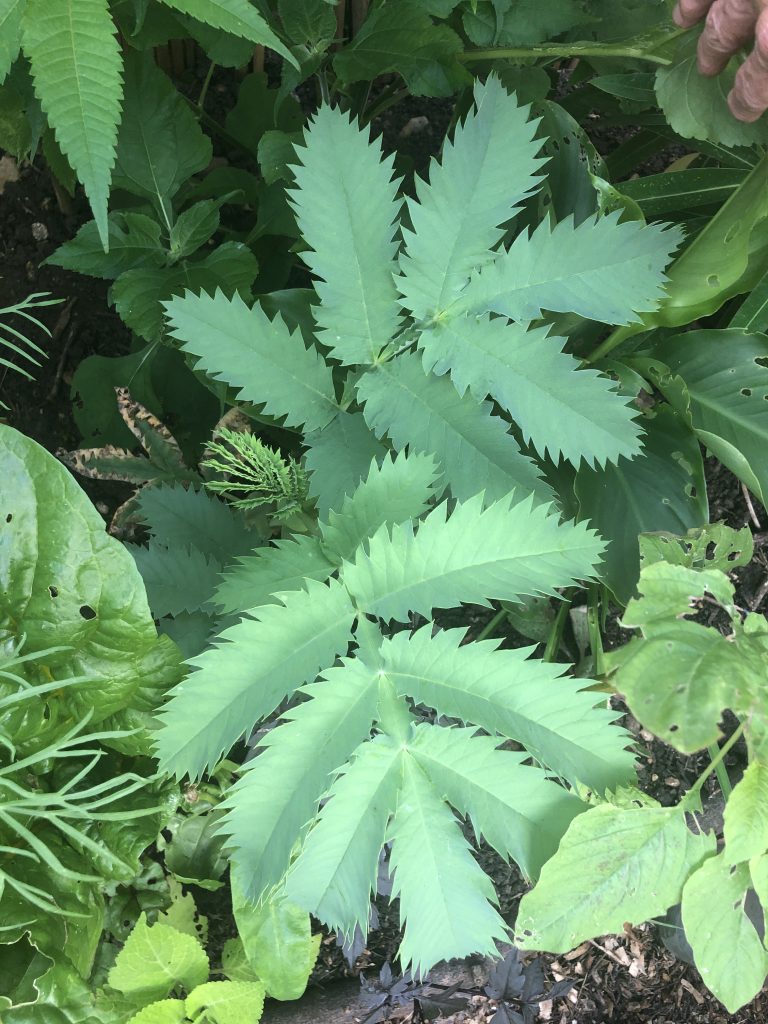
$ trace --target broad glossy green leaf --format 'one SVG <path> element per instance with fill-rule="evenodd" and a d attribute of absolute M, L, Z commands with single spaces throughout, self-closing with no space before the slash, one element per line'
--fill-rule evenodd
<path fill-rule="evenodd" d="M 129 52 L 125 60 L 125 79 L 126 97 L 118 141 L 117 160 L 113 177 L 113 187 L 124 189 L 153 202 L 168 232 L 172 224 L 171 201 L 185 181 L 209 164 L 212 153 L 211 143 L 203 133 L 192 112 L 178 91 L 147 55 Z"/>
<path fill-rule="evenodd" d="M 0 618 L 15 636 L 26 635 L 26 653 L 59 646 L 69 648 L 47 656 L 45 664 L 52 678 L 87 677 L 88 684 L 68 689 L 60 695 L 70 714 L 79 717 L 91 711 L 93 723 L 129 706 L 147 673 L 153 681 L 166 686 L 179 676 L 178 657 L 170 641 L 157 637 L 140 577 L 128 551 L 105 531 L 104 521 L 69 473 L 36 443 L 9 427 L 0 427 L 0 475 L 4 481 L 0 554 Z"/>
<path fill-rule="evenodd" d="M 659 310 L 645 315 L 642 320 L 649 326 L 681 326 L 716 312 L 730 297 L 746 292 L 757 283 L 765 272 L 765 262 L 768 251 L 768 191 L 765 186 L 768 163 L 768 154 L 763 156 L 728 200 L 667 269 L 667 295 Z"/>
<path fill-rule="evenodd" d="M 751 124 L 735 120 L 727 104 L 727 96 L 733 85 L 739 62 L 734 58 L 722 73 L 713 77 L 703 77 L 698 73 L 696 52 L 699 34 L 694 31 L 687 33 L 680 39 L 673 63 L 659 68 L 656 74 L 656 92 L 659 103 L 672 129 L 683 138 L 707 140 L 731 147 L 768 143 L 768 126 L 763 118 Z"/>
<path fill-rule="evenodd" d="M 61 2 L 46 0 L 27 0 L 23 13 L 24 52 L 30 59 L 36 94 L 55 132 L 58 144 L 82 182 L 89 199 L 104 247 L 108 245 L 107 203 L 115 153 L 123 92 L 120 53 L 106 0 L 68 0 Z"/>
<path fill-rule="evenodd" d="M 695 434 L 666 407 L 662 406 L 653 418 L 646 417 L 642 422 L 645 432 L 643 453 L 632 460 L 620 459 L 617 465 L 608 465 L 601 472 L 582 466 L 577 473 L 575 487 L 580 509 L 580 518 L 588 521 L 608 543 L 603 578 L 621 604 L 625 604 L 632 595 L 639 575 L 639 534 L 660 531 L 683 534 L 687 529 L 705 524 L 709 518 L 701 452 Z"/>
<path fill-rule="evenodd" d="M 724 203 L 734 192 L 746 177 L 747 171 L 741 169 L 712 167 L 689 169 L 640 177 L 620 184 L 620 192 L 632 199 L 646 216 L 654 217 L 681 210 L 686 211 L 700 206 L 717 205 Z"/>
<path fill-rule="evenodd" d="M 728 327 L 743 330 L 750 333 L 762 332 L 768 334 L 768 270 L 765 275 L 760 279 L 734 315 Z"/>
<path fill-rule="evenodd" d="M 724 853 L 708 858 L 691 876 L 684 887 L 682 898 L 682 916 L 686 934 L 693 950 L 695 963 L 707 986 L 725 1006 L 729 1013 L 733 1013 L 752 1000 L 762 988 L 768 971 L 768 955 L 752 922 L 745 912 L 744 903 L 750 883 L 749 869 L 745 863 L 733 869 Z"/>
<path fill-rule="evenodd" d="M 403 76 L 411 94 L 423 96 L 449 96 L 470 78 L 457 59 L 463 48 L 460 37 L 446 25 L 435 26 L 419 4 L 409 0 L 394 0 L 372 10 L 353 40 L 340 50 L 334 59 L 334 69 L 343 82 L 370 81 L 389 72 L 396 72 Z"/>
<path fill-rule="evenodd" d="M 233 888 L 233 911 L 242 943 L 251 968 L 262 983 L 268 997 L 284 1001 L 299 999 L 303 994 L 317 954 L 317 943 L 313 940 L 309 913 L 287 900 L 280 891 L 258 905 L 245 901 L 237 890 Z"/>
<path fill-rule="evenodd" d="M 625 808 L 602 804 L 575 818 L 554 856 L 544 866 L 535 889 L 523 896 L 516 924 L 516 943 L 522 948 L 564 953 L 576 947 L 581 941 L 610 932 L 621 932 L 625 922 L 637 924 L 661 914 L 678 901 L 688 876 L 715 848 L 715 835 L 694 835 L 687 827 L 685 816 L 679 809 L 650 806 Z"/>
<path fill-rule="evenodd" d="M 109 254 L 104 252 L 96 221 L 91 221 L 83 225 L 72 240 L 64 243 L 45 262 L 84 274 L 107 279 L 115 279 L 126 271 L 145 266 L 158 267 L 165 263 L 166 253 L 160 239 L 161 231 L 160 225 L 153 219 L 142 214 L 118 211 L 109 214 L 108 221 Z"/>
<path fill-rule="evenodd" d="M 657 347 L 656 354 L 685 383 L 685 393 L 682 397 L 673 379 L 665 385 L 663 375 L 659 383 L 665 391 L 669 388 L 669 399 L 680 407 L 687 396 L 693 426 L 703 443 L 735 473 L 743 477 L 740 464 L 731 458 L 728 448 L 718 445 L 721 439 L 745 459 L 758 486 L 757 496 L 762 501 L 768 500 L 768 467 L 764 456 L 768 439 L 768 371 L 762 360 L 768 359 L 768 336 L 731 330 L 695 331 L 679 335 Z"/>

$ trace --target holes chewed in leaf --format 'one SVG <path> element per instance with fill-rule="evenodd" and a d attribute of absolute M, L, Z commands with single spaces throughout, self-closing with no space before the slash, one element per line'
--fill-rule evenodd
<path fill-rule="evenodd" d="M 54 598 L 58 597 L 58 588 L 52 585 L 49 585 L 48 589 L 51 597 Z"/>
<path fill-rule="evenodd" d="M 96 613 L 94 609 L 87 605 L 80 606 L 79 612 L 82 618 L 86 620 L 90 620 L 96 617 Z"/>

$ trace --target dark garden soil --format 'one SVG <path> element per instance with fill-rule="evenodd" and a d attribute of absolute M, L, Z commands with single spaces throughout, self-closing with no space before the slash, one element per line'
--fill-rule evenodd
<path fill-rule="evenodd" d="M 46 169 L 36 165 L 21 167 L 19 181 L 6 183 L 0 194 L 0 307 L 13 304 L 30 292 L 48 292 L 64 301 L 40 314 L 53 333 L 46 360 L 32 382 L 0 371 L 0 397 L 10 408 L 2 418 L 52 451 L 76 447 L 81 439 L 72 416 L 70 381 L 79 362 L 88 355 L 120 356 L 129 350 L 130 336 L 107 302 L 107 283 L 43 265 L 43 260 L 89 216 L 81 194 L 61 208 Z M 631 929 L 627 924 L 624 934 L 587 942 L 566 956 L 543 958 L 547 986 L 568 978 L 574 985 L 566 998 L 539 1003 L 534 1020 L 568 1024 L 727 1024 L 768 1024 L 768 994 L 764 993 L 740 1013 L 729 1015 L 705 989 L 695 968 L 673 958 L 651 925 Z M 362 991 L 357 977 L 362 971 L 370 983 L 385 962 L 394 960 L 398 943 L 397 907 L 381 903 L 381 928 L 370 936 L 368 947 L 350 970 L 332 936 L 325 936 L 310 990 L 300 1003 L 268 1006 L 264 1019 L 267 1024 L 349 1024 L 353 1021 L 421 1022 L 432 1018 L 446 990 L 458 986 L 451 997 L 466 1008 L 436 1019 L 455 1024 L 479 1024 L 492 1019 L 497 1005 L 483 994 L 489 964 L 466 962 L 431 975 L 440 985 L 404 998 L 383 1015 L 373 1013 L 378 997 L 374 986 Z M 768 514 L 752 500 L 752 509 L 738 481 L 711 458 L 707 464 L 711 519 L 736 527 L 752 526 L 756 553 L 750 565 L 735 572 L 737 602 L 747 610 L 764 611 L 768 597 Z M 440 143 L 452 113 L 449 104 L 435 104 L 424 114 L 424 101 L 410 100 L 393 111 L 381 124 L 387 148 L 396 148 L 421 171 Z M 644 788 L 664 804 L 675 804 L 701 771 L 704 763 L 699 756 L 684 758 L 654 740 L 627 715 L 626 722 L 640 745 L 640 777 Z M 504 917 L 512 924 L 525 885 L 516 872 L 483 847 L 478 856 L 495 881 Z M 212 947 L 219 947 L 234 930 L 226 889 L 218 894 L 194 892 L 203 913 L 209 916 Z M 121 485 L 79 480 L 104 516 L 127 495 Z M 227 79 L 213 81 L 211 104 L 225 103 L 230 91 Z M 737 772 L 743 762 L 743 752 L 735 747 L 727 766 Z M 615 644 L 627 638 L 614 621 L 608 640 Z M 478 632 L 489 619 L 484 612 L 470 624 Z M 512 632 L 506 642 L 516 646 L 524 641 Z"/>

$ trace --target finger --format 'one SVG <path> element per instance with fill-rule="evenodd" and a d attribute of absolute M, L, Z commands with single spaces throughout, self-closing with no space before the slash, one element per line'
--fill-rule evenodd
<path fill-rule="evenodd" d="M 678 26 L 682 28 L 690 28 L 704 17 L 712 4 L 713 0 L 679 0 L 673 12 L 673 19 Z"/>
<path fill-rule="evenodd" d="M 705 28 L 699 40 L 698 49 L 698 69 L 703 75 L 712 76 L 719 74 L 725 67 L 731 57 L 752 38 L 757 18 L 757 10 L 753 0 L 715 0 L 707 15 Z"/>
<path fill-rule="evenodd" d="M 734 86 L 728 98 L 729 106 L 735 117 L 741 121 L 752 122 L 758 119 L 768 108 L 768 6 L 759 17 L 755 31 L 755 44 L 754 49 L 737 73 Z"/>

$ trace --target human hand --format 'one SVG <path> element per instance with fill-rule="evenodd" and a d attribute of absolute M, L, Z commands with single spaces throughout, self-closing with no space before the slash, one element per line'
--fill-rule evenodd
<path fill-rule="evenodd" d="M 709 77 L 716 76 L 724 69 L 731 57 L 754 38 L 753 50 L 739 69 L 728 102 L 731 111 L 738 120 L 749 122 L 757 120 L 768 107 L 768 0 L 678 0 L 673 16 L 677 25 L 688 29 L 706 16 L 706 24 L 698 45 L 698 67 L 701 74 Z"/>

